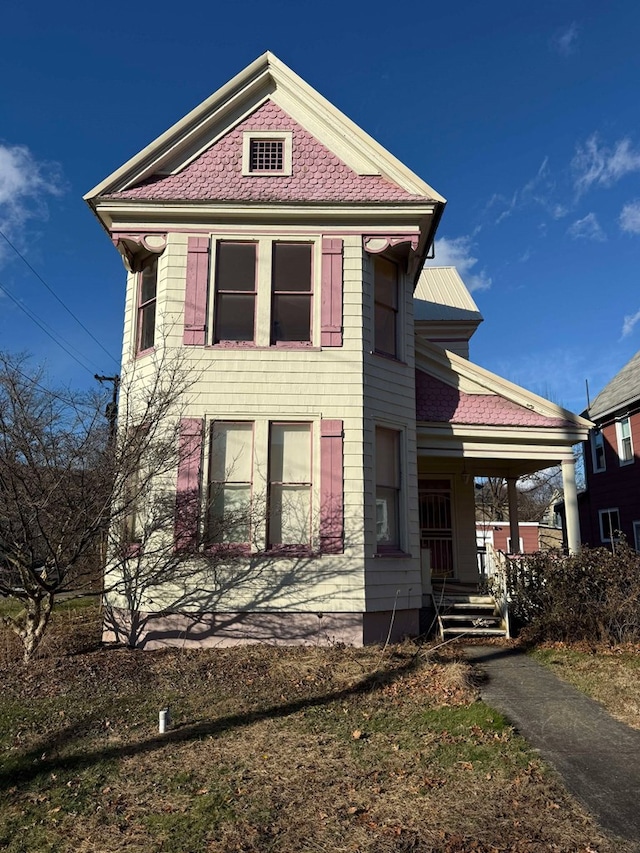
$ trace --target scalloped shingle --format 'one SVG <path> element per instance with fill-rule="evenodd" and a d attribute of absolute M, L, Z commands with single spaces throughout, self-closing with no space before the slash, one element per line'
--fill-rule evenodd
<path fill-rule="evenodd" d="M 275 103 L 269 100 L 177 174 L 168 176 L 155 176 L 136 186 L 108 197 L 153 200 L 288 202 L 303 201 L 360 202 L 383 201 L 407 203 L 426 200 L 424 196 L 412 195 L 382 176 L 362 176 L 357 174 L 303 128 Z M 288 176 L 242 176 L 242 140 L 244 130 L 292 131 L 292 174 Z"/>
<path fill-rule="evenodd" d="M 463 425 L 514 426 L 527 427 L 561 427 L 570 424 L 563 419 L 547 417 L 498 395 L 484 394 L 470 394 L 459 390 L 421 371 L 416 370 L 416 415 L 418 421 L 438 423 L 455 423 Z"/>

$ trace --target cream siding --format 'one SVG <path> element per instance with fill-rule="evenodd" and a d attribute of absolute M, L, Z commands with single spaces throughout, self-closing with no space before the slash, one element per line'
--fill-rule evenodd
<path fill-rule="evenodd" d="M 416 450 L 415 395 L 412 285 L 407 276 L 400 276 L 399 337 L 401 359 L 395 360 L 374 353 L 373 258 L 365 254 L 363 282 L 364 304 L 363 312 L 365 357 L 364 362 L 364 425 L 365 521 L 365 576 L 367 611 L 401 610 L 420 607 L 422 598 L 420 566 Z M 400 520 L 402 557 L 376 556 L 375 501 L 375 426 L 391 427 L 401 433 L 402 470 Z"/>
<path fill-rule="evenodd" d="M 171 233 L 159 264 L 156 333 L 157 348 L 181 349 L 190 368 L 199 376 L 189 393 L 189 401 L 181 416 L 208 419 L 243 419 L 256 421 L 255 472 L 254 489 L 259 489 L 259 479 L 266 476 L 268 421 L 309 420 L 313 425 L 313 460 L 314 506 L 319 507 L 320 457 L 320 418 L 344 421 L 344 482 L 345 554 L 316 558 L 266 559 L 260 566 L 260 580 L 232 587 L 214 606 L 218 612 L 242 609 L 364 611 L 363 538 L 362 526 L 364 490 L 362 456 L 363 389 L 362 384 L 362 258 L 361 237 L 353 235 L 344 237 L 343 306 L 344 343 L 342 347 L 305 349 L 264 348 L 256 349 L 227 349 L 220 347 L 182 347 L 188 233 Z M 128 276 L 123 381 L 132 376 L 134 387 L 153 371 L 156 362 L 152 355 L 134 358 L 136 275 Z M 314 344 L 320 340 L 321 232 L 302 237 L 316 241 L 314 289 Z M 258 239 L 263 254 L 269 250 L 271 238 L 297 239 L 290 229 L 268 235 L 242 230 L 243 239 Z M 264 288 L 261 311 L 268 314 L 268 287 Z M 217 234 L 212 231 L 211 240 L 214 246 Z M 123 602 L 111 601 L 116 606 L 125 606 Z M 211 338 L 211 322 L 206 335 Z"/>

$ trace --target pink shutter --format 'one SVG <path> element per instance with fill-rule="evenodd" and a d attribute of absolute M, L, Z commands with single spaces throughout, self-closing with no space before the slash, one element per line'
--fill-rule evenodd
<path fill-rule="evenodd" d="M 175 529 L 175 545 L 178 550 L 192 549 L 196 547 L 198 539 L 198 528 L 200 505 L 200 486 L 202 443 L 202 420 L 197 418 L 183 418 L 180 422 L 178 468 L 176 498 Z"/>
<path fill-rule="evenodd" d="M 209 268 L 209 239 L 205 237 L 188 237 L 188 244 L 184 318 L 184 336 L 183 341 L 185 345 L 205 345 L 208 272 Z"/>
<path fill-rule="evenodd" d="M 321 472 L 320 494 L 321 498 L 320 523 L 320 545 L 322 553 L 333 554 L 343 553 L 344 549 L 343 470 L 343 420 L 321 420 L 321 446 L 320 450 Z"/>
<path fill-rule="evenodd" d="M 322 279 L 321 322 L 321 346 L 334 347 L 342 346 L 342 325 L 343 279 L 343 240 L 324 238 L 322 242 Z"/>

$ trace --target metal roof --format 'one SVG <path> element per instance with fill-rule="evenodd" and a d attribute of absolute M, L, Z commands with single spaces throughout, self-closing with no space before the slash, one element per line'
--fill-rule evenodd
<path fill-rule="evenodd" d="M 482 316 L 461 277 L 454 266 L 445 267 L 425 267 L 420 274 L 414 293 L 414 315 L 416 320 L 471 320 L 482 321 Z"/>

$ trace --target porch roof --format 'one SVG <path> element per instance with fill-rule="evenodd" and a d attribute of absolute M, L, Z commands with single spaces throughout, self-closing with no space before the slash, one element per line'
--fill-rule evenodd
<path fill-rule="evenodd" d="M 416 417 L 418 421 L 467 425 L 530 427 L 568 427 L 575 426 L 575 421 L 560 417 L 550 417 L 495 393 L 468 393 L 418 369 L 416 373 Z"/>

